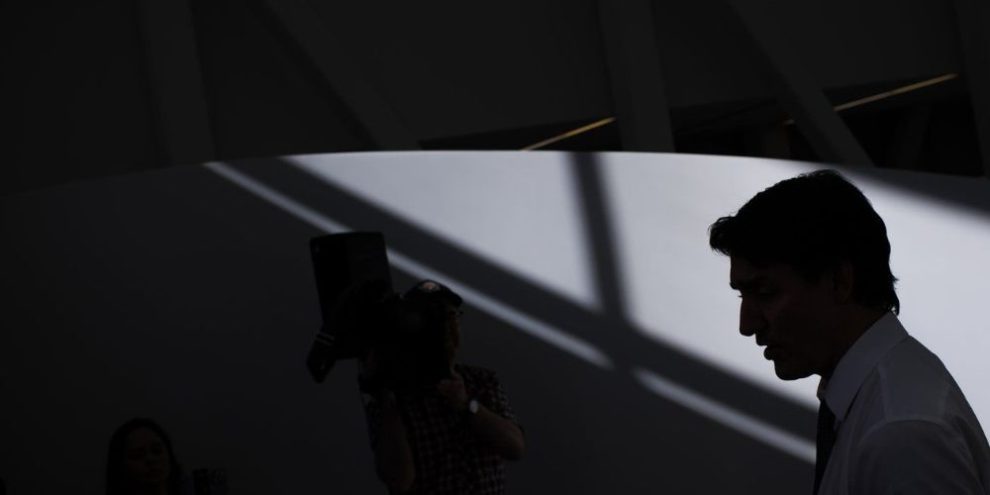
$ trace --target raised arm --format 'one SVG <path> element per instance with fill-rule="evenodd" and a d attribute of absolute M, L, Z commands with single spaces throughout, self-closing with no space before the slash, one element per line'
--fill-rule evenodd
<path fill-rule="evenodd" d="M 498 413 L 479 401 L 477 412 L 469 413 L 470 398 L 467 393 L 463 379 L 458 373 L 452 370 L 452 378 L 441 382 L 438 386 L 439 393 L 447 399 L 449 405 L 462 415 L 467 415 L 470 427 L 485 444 L 506 460 L 520 460 L 525 452 L 525 440 L 524 433 L 514 422 Z M 492 392 L 496 397 L 495 402 L 504 401 L 504 396 L 500 389 Z M 492 385 L 498 389 L 497 381 Z"/>

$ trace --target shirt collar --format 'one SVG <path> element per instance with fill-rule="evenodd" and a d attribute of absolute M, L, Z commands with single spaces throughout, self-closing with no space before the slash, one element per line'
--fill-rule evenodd
<path fill-rule="evenodd" d="M 842 422 L 862 384 L 886 353 L 897 344 L 909 336 L 894 313 L 888 312 L 866 330 L 847 351 L 839 361 L 829 381 L 822 379 L 819 386 L 819 398 L 824 400 L 835 415 L 837 422 Z"/>

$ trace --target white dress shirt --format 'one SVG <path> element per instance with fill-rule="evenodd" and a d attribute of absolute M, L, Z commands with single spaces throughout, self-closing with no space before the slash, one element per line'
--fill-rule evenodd
<path fill-rule="evenodd" d="M 819 495 L 860 494 L 971 494 L 990 495 L 990 447 L 977 419 L 959 387 L 938 358 L 907 333 L 895 315 L 888 313 L 871 326 L 841 358 L 829 381 L 820 387 L 820 393 L 836 417 L 837 438 L 821 483 Z"/>

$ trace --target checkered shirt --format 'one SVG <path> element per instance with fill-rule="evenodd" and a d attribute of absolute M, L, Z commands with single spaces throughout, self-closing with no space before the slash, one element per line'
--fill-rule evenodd
<path fill-rule="evenodd" d="M 504 460 L 484 444 L 471 429 L 466 415 L 455 413 L 437 392 L 432 391 L 417 397 L 396 397 L 405 426 L 415 465 L 415 480 L 410 493 L 421 495 L 505 495 Z M 517 424 L 517 420 L 494 371 L 478 367 L 455 364 L 455 370 L 462 376 L 468 397 L 475 399 L 489 410 Z M 381 404 L 365 395 L 365 409 L 372 449 L 376 448 L 382 417 Z"/>

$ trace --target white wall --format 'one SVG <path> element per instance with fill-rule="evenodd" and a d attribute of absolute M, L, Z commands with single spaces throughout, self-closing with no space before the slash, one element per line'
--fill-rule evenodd
<path fill-rule="evenodd" d="M 365 493 L 382 488 L 374 477 L 351 364 L 341 363 L 322 387 L 311 383 L 301 363 L 320 321 L 306 244 L 311 236 L 342 229 L 384 230 L 399 288 L 424 275 L 447 281 L 466 297 L 464 360 L 498 370 L 531 443 L 526 459 L 509 467 L 509 486 L 512 493 L 637 491 L 654 485 L 675 492 L 791 493 L 809 488 L 813 455 L 814 381 L 780 382 L 751 340 L 737 334 L 737 300 L 727 286 L 728 261 L 708 250 L 706 229 L 717 217 L 732 213 L 754 194 L 780 180 L 821 166 L 803 163 L 726 157 L 624 153 L 584 155 L 548 152 L 455 152 L 313 155 L 173 169 L 78 184 L 4 198 L 0 212 L 0 285 L 5 303 L 0 319 L 0 471 L 12 493 L 101 492 L 106 442 L 114 427 L 135 414 L 157 417 L 172 434 L 185 467 L 225 467 L 237 493 L 317 492 Z M 990 416 L 990 396 L 982 385 L 990 369 L 981 352 L 990 344 L 980 296 L 990 292 L 990 195 L 986 181 L 898 172 L 842 169 L 867 195 L 886 222 L 907 330 L 937 353 L 955 375 L 984 425 Z M 611 273 L 623 295 L 622 315 L 612 315 L 592 261 L 603 247 L 611 247 L 618 264 Z M 592 188 L 600 187 L 604 216 L 587 217 Z"/>

